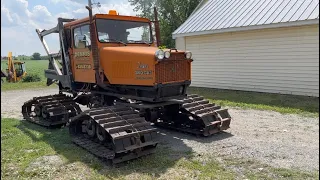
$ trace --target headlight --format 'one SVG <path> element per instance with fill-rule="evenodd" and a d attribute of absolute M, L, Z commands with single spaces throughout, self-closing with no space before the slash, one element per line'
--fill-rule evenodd
<path fill-rule="evenodd" d="M 170 52 L 169 51 L 165 51 L 164 53 L 164 57 L 168 59 L 170 56 Z"/>
<path fill-rule="evenodd" d="M 160 60 L 162 60 L 163 59 L 165 55 L 163 54 L 165 54 L 163 50 L 157 50 L 155 54 L 156 57 Z"/>
<path fill-rule="evenodd" d="M 191 59 L 192 55 L 192 53 L 188 51 L 186 53 L 185 51 L 185 56 L 187 59 Z"/>

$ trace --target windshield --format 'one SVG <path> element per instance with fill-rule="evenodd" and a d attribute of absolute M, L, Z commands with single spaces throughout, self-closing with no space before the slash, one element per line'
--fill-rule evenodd
<path fill-rule="evenodd" d="M 22 64 L 22 69 L 24 73 L 26 70 L 25 64 Z"/>
<path fill-rule="evenodd" d="M 152 41 L 150 27 L 149 23 L 147 22 L 125 21 L 121 20 L 99 19 L 96 20 L 96 25 L 98 34 L 98 38 L 100 42 L 114 42 L 135 43 L 152 43 Z"/>

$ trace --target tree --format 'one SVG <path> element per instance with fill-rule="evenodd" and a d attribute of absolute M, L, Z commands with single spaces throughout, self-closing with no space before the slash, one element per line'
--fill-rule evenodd
<path fill-rule="evenodd" d="M 41 56 L 40 59 L 43 60 L 49 60 L 49 56 Z"/>
<path fill-rule="evenodd" d="M 41 58 L 41 54 L 37 52 L 35 52 L 34 54 L 33 52 L 32 59 L 35 60 L 40 60 Z"/>
<path fill-rule="evenodd" d="M 135 7 L 133 11 L 141 11 L 141 14 L 136 14 L 139 16 L 148 18 L 154 20 L 153 6 L 157 6 L 159 25 L 160 23 L 160 32 L 162 44 L 169 48 L 175 47 L 175 43 L 172 37 L 173 31 L 177 29 L 190 15 L 200 2 L 202 0 L 127 0 Z"/>

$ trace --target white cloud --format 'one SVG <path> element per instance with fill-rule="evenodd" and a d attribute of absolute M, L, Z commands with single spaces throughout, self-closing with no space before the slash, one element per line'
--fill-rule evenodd
<path fill-rule="evenodd" d="M 69 18 L 70 19 L 75 18 L 73 14 L 69 13 L 66 13 L 62 12 L 64 13 L 60 13 L 56 15 L 55 16 L 55 20 L 60 17 L 63 18 Z"/>
<path fill-rule="evenodd" d="M 44 18 L 53 16 L 51 14 L 45 6 L 39 5 L 37 5 L 33 7 L 32 15 L 33 17 L 42 16 Z"/>
<path fill-rule="evenodd" d="M 35 31 L 35 28 L 44 29 L 48 29 L 56 26 L 58 17 L 69 18 L 82 18 L 88 16 L 88 10 L 84 7 L 88 4 L 86 0 L 49 0 L 48 2 L 51 6 L 59 8 L 63 7 L 62 11 L 66 12 L 54 13 L 49 11 L 51 10 L 43 4 L 36 5 L 31 8 L 27 0 L 1 0 L 1 51 L 1 55 L 7 55 L 8 51 L 12 51 L 16 54 L 23 54 L 30 55 L 35 52 L 39 52 L 45 56 L 45 52 L 39 39 Z M 109 10 L 114 9 L 121 15 L 135 15 L 133 8 L 127 0 L 95 0 L 92 2 L 100 2 L 102 6 L 98 9 L 95 5 L 92 12 L 97 13 L 108 13 Z M 51 35 L 46 39 L 52 53 L 58 51 L 59 47 L 58 39 L 56 35 Z"/>
<path fill-rule="evenodd" d="M 81 9 L 74 10 L 73 13 L 78 14 L 83 14 L 88 12 L 88 10 L 84 8 L 79 8 Z"/>
<path fill-rule="evenodd" d="M 78 0 L 80 1 L 76 0 L 50 0 L 50 2 L 56 5 L 58 4 L 62 4 L 68 11 L 71 11 L 77 8 L 84 7 L 86 2 L 86 0 Z"/>
<path fill-rule="evenodd" d="M 41 5 L 38 5 L 34 6 L 32 11 L 30 15 L 30 19 L 37 24 L 44 24 L 42 23 L 48 24 L 50 25 L 55 23 L 53 17 L 46 7 Z"/>
<path fill-rule="evenodd" d="M 14 20 L 13 19 L 11 15 L 10 14 L 9 10 L 7 8 L 3 7 L 1 7 L 1 27 L 4 23 L 4 25 L 8 25 L 12 23 L 13 23 Z"/>
<path fill-rule="evenodd" d="M 27 19 L 29 15 L 30 15 L 28 11 L 24 11 L 12 12 L 9 4 L 9 7 L 3 6 L 1 8 L 1 26 L 13 26 L 24 25 L 23 21 L 24 22 L 25 22 L 23 18 L 22 20 L 21 17 L 23 17 Z M 17 7 L 19 10 L 24 9 L 20 6 L 17 6 Z"/>
<path fill-rule="evenodd" d="M 99 7 L 93 6 L 93 12 L 94 14 L 98 13 L 101 14 L 105 14 L 109 12 L 109 10 L 116 10 L 120 15 L 124 15 L 133 16 L 137 14 L 137 12 L 134 12 L 132 7 L 129 2 L 123 2 L 119 3 L 109 3 L 101 4 L 101 7 Z M 81 8 L 74 10 L 73 13 L 80 17 L 87 16 L 88 14 L 88 10 L 84 8 L 81 7 Z"/>
<path fill-rule="evenodd" d="M 99 8 L 94 8 L 94 12 L 97 13 L 108 13 L 110 9 L 111 10 L 115 10 L 121 15 L 128 15 L 132 16 L 136 14 L 136 12 L 134 12 L 132 7 L 129 2 L 125 3 L 109 4 L 101 4 L 101 7 Z M 100 8 L 100 12 L 99 10 Z"/>
<path fill-rule="evenodd" d="M 48 28 L 53 27 L 53 24 L 55 24 L 53 17 L 46 7 L 42 5 L 37 5 L 30 9 L 33 11 L 29 11 L 28 2 L 24 0 L 2 0 L 1 15 L 1 45 L 1 55 L 6 55 L 10 50 L 16 54 L 25 54 L 30 55 L 34 52 L 38 51 L 44 54 L 44 50 L 35 31 L 35 28 Z"/>
<path fill-rule="evenodd" d="M 28 9 L 28 2 L 25 0 L 4 0 L 2 4 L 2 7 L 4 7 L 8 9 L 12 14 L 16 14 L 21 18 L 29 19 L 28 18 L 30 17 L 31 13 Z"/>

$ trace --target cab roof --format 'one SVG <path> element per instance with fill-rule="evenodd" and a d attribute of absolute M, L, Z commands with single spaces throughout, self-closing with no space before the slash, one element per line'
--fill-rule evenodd
<path fill-rule="evenodd" d="M 103 14 L 95 14 L 93 17 L 93 19 L 109 19 L 122 20 L 133 21 L 146 22 L 150 22 L 150 20 L 149 19 L 135 16 L 127 16 L 121 15 Z M 89 21 L 89 17 L 85 17 L 87 18 L 78 19 L 74 21 L 64 24 L 64 27 L 69 28 L 72 26 L 84 23 Z"/>

